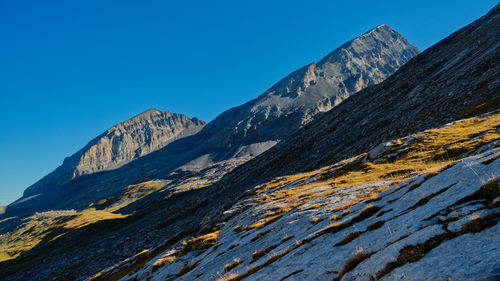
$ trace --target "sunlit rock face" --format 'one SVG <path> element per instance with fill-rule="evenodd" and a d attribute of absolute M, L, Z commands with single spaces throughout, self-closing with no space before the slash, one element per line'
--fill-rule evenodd
<path fill-rule="evenodd" d="M 102 134 L 91 141 L 83 148 L 71 156 L 66 158 L 61 166 L 25 191 L 24 195 L 27 196 L 33 195 L 38 193 L 46 187 L 46 183 L 56 184 L 62 184 L 81 176 L 118 168 L 136 159 L 159 149 L 176 140 L 196 133 L 204 127 L 206 123 L 196 118 L 191 119 L 185 115 L 150 109 L 128 120 L 114 126 Z"/>
<path fill-rule="evenodd" d="M 257 98 L 245 104 L 226 111 L 213 121 L 208 124 L 204 130 L 211 136 L 209 143 L 231 145 L 243 141 L 247 143 L 265 140 L 279 139 L 294 132 L 312 119 L 317 113 L 328 111 L 356 92 L 367 87 L 381 82 L 418 53 L 420 52 L 398 33 L 385 25 L 379 25 L 366 33 L 342 45 L 316 63 L 312 63 L 292 73 L 277 83 Z"/>

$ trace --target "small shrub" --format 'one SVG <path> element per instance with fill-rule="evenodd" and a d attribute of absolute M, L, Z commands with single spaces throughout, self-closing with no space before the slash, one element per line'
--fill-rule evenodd
<path fill-rule="evenodd" d="M 500 196 L 500 179 L 497 179 L 494 174 L 488 181 L 484 182 L 483 183 L 480 189 L 480 194 L 481 192 L 482 197 L 492 201 L 499 196 Z"/>
<path fill-rule="evenodd" d="M 348 209 L 347 209 L 343 211 L 342 216 L 343 217 L 344 216 L 352 213 L 352 210 Z"/>
<path fill-rule="evenodd" d="M 319 218 L 315 217 L 314 216 L 311 220 L 311 223 L 315 224 L 319 222 Z"/>
<path fill-rule="evenodd" d="M 330 219 L 331 220 L 333 221 L 334 219 L 336 221 L 342 219 L 342 216 L 334 214 L 334 215 L 331 216 Z"/>

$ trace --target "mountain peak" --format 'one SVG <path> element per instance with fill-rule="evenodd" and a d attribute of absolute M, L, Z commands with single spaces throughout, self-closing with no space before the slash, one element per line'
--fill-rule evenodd
<path fill-rule="evenodd" d="M 154 115 L 158 115 L 163 113 L 163 111 L 161 111 L 155 108 L 151 108 L 147 110 L 131 118 L 131 119 L 138 118 L 147 118 Z M 171 112 L 167 112 L 165 113 L 169 113 Z"/>
<path fill-rule="evenodd" d="M 177 139 L 195 134 L 203 128 L 206 123 L 196 118 L 190 118 L 182 114 L 172 113 L 152 108 L 112 127 L 91 141 L 84 147 L 71 156 L 66 158 L 61 166 L 38 182 L 33 185 L 26 190 L 24 194 L 30 194 L 42 192 L 45 185 L 55 179 L 59 179 L 61 184 L 81 176 L 103 171 L 115 169 L 120 167 L 136 159 L 161 148 L 173 141 Z"/>
<path fill-rule="evenodd" d="M 333 63 L 340 62 L 353 61 L 354 56 L 359 59 L 366 56 L 379 56 L 380 58 L 389 59 L 392 57 L 400 59 L 402 61 L 397 63 L 397 68 L 419 53 L 418 49 L 410 44 L 403 36 L 385 24 L 381 24 L 366 32 L 360 36 L 349 41 L 333 51 L 318 62 L 318 66 L 328 62 Z"/>

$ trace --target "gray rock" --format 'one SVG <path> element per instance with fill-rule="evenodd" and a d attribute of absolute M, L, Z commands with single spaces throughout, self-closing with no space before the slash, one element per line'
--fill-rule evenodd
<path fill-rule="evenodd" d="M 199 187 L 219 180 L 223 175 L 252 158 L 262 153 L 307 124 L 319 113 L 328 111 L 359 90 L 382 81 L 419 52 L 399 34 L 385 25 L 380 25 L 337 48 L 317 63 L 310 64 L 290 74 L 257 98 L 243 105 L 227 110 L 196 134 L 186 138 L 180 138 L 182 132 L 187 130 L 182 124 L 164 120 L 178 120 L 171 116 L 164 116 L 158 111 L 149 111 L 115 127 L 89 143 L 86 147 L 67 159 L 62 166 L 26 190 L 23 197 L 13 204 L 19 210 L 29 211 L 58 208 L 82 208 L 95 201 L 119 192 L 124 187 L 131 184 L 152 179 L 160 175 L 171 183 L 167 188 L 188 189 Z M 193 121 L 193 129 L 187 132 L 193 133 L 204 124 Z M 177 127 L 184 129 L 169 133 Z M 158 126 L 165 129 L 155 130 Z M 178 136 L 178 141 L 171 142 Z"/>
<path fill-rule="evenodd" d="M 196 133 L 202 129 L 206 123 L 196 118 L 191 119 L 184 115 L 150 109 L 128 120 L 114 126 L 88 143 L 87 145 L 71 156 L 66 158 L 61 166 L 38 182 L 24 191 L 24 198 L 43 192 L 48 185 L 52 186 L 56 184 L 60 185 L 84 175 L 118 168 L 136 159 L 159 149 L 176 140 Z"/>
<path fill-rule="evenodd" d="M 386 152 L 394 145 L 393 142 L 388 141 L 390 142 L 385 142 L 380 144 L 371 150 L 368 153 L 371 160 L 374 160 L 378 158 L 384 154 Z"/>

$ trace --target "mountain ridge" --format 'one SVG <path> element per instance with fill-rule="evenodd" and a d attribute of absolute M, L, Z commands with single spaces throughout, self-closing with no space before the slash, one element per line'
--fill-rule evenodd
<path fill-rule="evenodd" d="M 201 130 L 206 123 L 195 117 L 191 119 L 184 115 L 162 111 L 155 109 L 149 109 L 127 120 L 117 124 L 92 140 L 80 150 L 71 156 L 65 158 L 62 165 L 54 171 L 27 189 L 24 196 L 33 196 L 44 183 L 56 177 L 56 182 L 62 183 L 70 181 L 83 175 L 90 174 L 101 171 L 118 168 L 133 160 L 143 156 L 161 148 L 173 141 L 180 138 L 194 134 Z"/>
<path fill-rule="evenodd" d="M 45 190 L 47 194 L 31 198 L 36 192 L 30 190 L 14 206 L 19 210 L 40 210 L 48 208 L 82 208 L 93 202 L 99 196 L 111 196 L 124 187 L 144 180 L 163 179 L 169 182 L 167 188 L 179 189 L 178 187 L 194 188 L 208 184 L 217 180 L 228 171 L 269 149 L 281 140 L 311 121 L 316 114 L 330 109 L 360 89 L 380 82 L 419 51 L 411 45 L 397 32 L 384 25 L 375 28 L 337 48 L 328 54 L 322 65 L 311 64 L 291 73 L 256 98 L 240 106 L 232 108 L 222 113 L 198 132 L 165 145 L 160 149 L 128 163 L 120 169 L 93 169 L 85 176 L 86 169 L 77 170 L 78 181 L 67 181 L 68 177 L 54 177 L 44 180 L 31 189 Z M 111 182 L 107 191 L 100 188 L 101 184 Z"/>
<path fill-rule="evenodd" d="M 476 118 L 457 122 L 459 129 L 450 131 L 463 140 L 458 142 L 447 134 L 435 141 L 419 165 L 431 164 L 438 168 L 447 161 L 459 161 L 418 176 L 409 170 L 415 162 L 403 162 L 401 166 L 393 164 L 399 159 L 407 160 L 422 152 L 419 145 L 428 143 L 426 137 L 434 137 L 438 126 L 448 130 L 455 127 L 446 124 L 460 117 L 480 116 L 498 107 L 499 48 L 498 37 L 499 10 L 497 5 L 488 15 L 458 31 L 408 62 L 383 82 L 360 91 L 329 111 L 320 115 L 274 147 L 237 167 L 216 182 L 197 189 L 193 188 L 172 192 L 168 184 L 119 209 L 103 209 L 126 217 L 103 221 L 75 229 L 58 239 L 51 240 L 58 232 L 15 260 L 0 264 L 0 274 L 12 280 L 41 279 L 69 279 L 117 280 L 121 278 L 186 279 L 258 280 L 282 278 L 301 280 L 308 274 L 328 279 L 345 280 L 360 278 L 372 281 L 373 275 L 394 280 L 407 272 L 418 273 L 414 267 L 430 260 L 433 251 L 450 244 L 455 251 L 441 252 L 429 267 L 422 267 L 426 274 L 442 274 L 436 262 L 455 264 L 459 258 L 466 265 L 472 249 L 457 252 L 457 236 L 465 242 L 480 241 L 481 249 L 491 250 L 498 228 L 489 228 L 496 220 L 490 216 L 496 199 L 475 192 L 482 189 L 483 184 L 470 169 L 480 170 L 482 176 L 498 172 L 498 142 L 488 142 L 498 137 L 498 116 L 484 128 L 479 126 L 470 137 L 460 127 L 477 125 Z M 174 154 L 153 153 L 143 157 L 152 166 L 139 166 L 129 163 L 126 170 L 159 169 L 156 164 L 168 165 L 170 158 L 154 161 L 154 157 Z M 93 178 L 97 182 L 108 177 L 107 185 L 126 174 L 118 169 Z M 197 138 L 192 136 L 179 140 L 177 144 L 198 145 Z M 484 269 L 494 270 L 490 258 L 483 269 L 481 262 L 474 264 L 475 272 Z M 414 251 L 418 254 L 403 262 L 398 258 Z M 76 248 L 69 247 L 72 241 L 80 241 Z M 431 130 L 414 135 L 410 132 L 427 129 Z M 147 187 L 160 181 L 143 182 Z M 375 262 L 376 272 L 367 270 Z M 306 268 L 296 267 L 307 261 Z M 172 152 L 174 144 L 165 146 Z M 81 180 L 89 188 L 91 182 Z M 412 144 L 417 149 L 407 150 Z M 444 138 L 446 150 L 442 150 Z"/>

